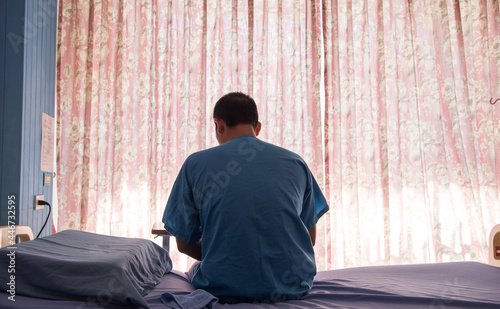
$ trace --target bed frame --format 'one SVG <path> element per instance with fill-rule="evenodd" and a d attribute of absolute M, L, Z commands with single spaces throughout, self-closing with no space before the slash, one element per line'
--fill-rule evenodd
<path fill-rule="evenodd" d="M 0 226 L 0 247 L 6 247 L 12 244 L 11 239 L 16 236 L 19 237 L 20 242 L 30 241 L 34 239 L 32 231 L 29 226 L 21 225 L 17 225 L 13 226 Z"/>

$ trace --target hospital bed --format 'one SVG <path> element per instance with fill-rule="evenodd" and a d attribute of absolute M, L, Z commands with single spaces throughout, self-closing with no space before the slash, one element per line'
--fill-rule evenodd
<path fill-rule="evenodd" d="M 161 302 L 160 298 L 163 293 L 170 293 L 176 295 L 187 295 L 195 290 L 186 274 L 172 269 L 167 251 L 150 241 L 127 238 L 110 238 L 110 244 L 97 238 L 98 244 L 93 243 L 97 234 L 74 231 L 63 231 L 50 236 L 16 245 L 17 254 L 15 262 L 16 270 L 15 302 L 9 299 L 10 294 L 5 292 L 5 286 L 9 287 L 5 274 L 10 261 L 4 257 L 10 252 L 8 247 L 0 249 L 0 281 L 4 287 L 0 297 L 0 308 L 38 308 L 42 309 L 97 308 L 170 308 Z M 321 271 L 316 275 L 311 292 L 300 300 L 273 303 L 235 304 L 216 304 L 215 309 L 241 309 L 294 308 L 298 309 L 319 308 L 494 308 L 500 308 L 500 267 L 494 266 L 495 261 L 500 261 L 500 254 L 497 259 L 494 252 L 492 265 L 475 262 L 460 262 L 402 265 L 357 267 L 325 271 Z M 66 284 L 55 288 L 67 291 L 78 291 L 84 288 L 80 276 L 84 277 L 90 273 L 91 283 L 96 285 L 100 290 L 92 295 L 80 296 L 63 300 L 45 299 L 54 295 L 54 286 L 42 288 L 53 289 L 48 291 L 40 289 L 40 285 L 48 285 L 56 271 L 45 270 L 46 263 L 41 266 L 34 265 L 36 260 L 23 257 L 23 252 L 31 250 L 25 248 L 35 248 L 44 255 L 55 257 L 47 263 L 56 264 L 56 268 L 63 268 L 74 263 L 81 263 L 73 266 L 77 269 L 70 278 L 59 277 Z M 128 243 L 132 244 L 119 255 L 130 259 L 141 258 L 130 263 L 144 269 L 116 275 L 116 270 L 105 265 L 100 265 L 99 254 L 93 254 L 96 249 L 111 253 L 112 264 L 122 264 L 118 256 L 112 254 L 116 246 L 120 248 Z M 63 242 L 69 246 L 78 248 L 85 245 L 87 257 L 78 258 L 67 256 L 56 249 L 43 253 L 52 243 Z M 140 281 L 150 281 L 140 294 L 125 291 L 128 287 L 138 284 L 131 277 L 145 275 Z M 120 280 L 92 275 L 92 269 L 101 269 L 101 273 L 109 274 L 115 272 L 114 278 Z M 115 292 L 122 295 L 117 297 L 119 303 L 135 303 L 138 305 L 117 305 L 113 299 Z M 32 296 L 22 295 L 30 289 L 35 291 Z M 495 241 L 499 240 L 493 234 L 490 240 Z M 494 243 L 490 243 L 490 250 L 495 250 Z M 61 293 L 60 298 L 68 297 L 68 294 Z M 27 288 L 30 281 L 36 286 Z M 152 282 L 155 275 L 159 283 Z M 167 267 L 154 268 L 161 264 Z M 100 235 L 96 237 L 112 237 Z"/>

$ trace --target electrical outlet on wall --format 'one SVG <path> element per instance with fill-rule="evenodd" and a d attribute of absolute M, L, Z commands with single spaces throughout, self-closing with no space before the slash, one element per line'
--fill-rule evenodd
<path fill-rule="evenodd" d="M 35 195 L 34 202 L 34 208 L 35 210 L 39 210 L 44 208 L 44 205 L 38 205 L 38 201 L 43 200 L 44 200 L 44 195 Z"/>

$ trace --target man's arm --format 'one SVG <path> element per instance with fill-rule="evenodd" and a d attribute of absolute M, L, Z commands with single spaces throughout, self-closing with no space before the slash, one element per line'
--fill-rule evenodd
<path fill-rule="evenodd" d="M 310 237 L 312 242 L 313 246 L 315 245 L 316 237 L 316 226 L 315 226 L 310 229 L 309 230 Z"/>
<path fill-rule="evenodd" d="M 201 247 L 201 241 L 196 244 L 190 244 L 183 242 L 176 238 L 177 246 L 179 252 L 183 253 L 199 261 L 201 261 L 202 254 Z"/>

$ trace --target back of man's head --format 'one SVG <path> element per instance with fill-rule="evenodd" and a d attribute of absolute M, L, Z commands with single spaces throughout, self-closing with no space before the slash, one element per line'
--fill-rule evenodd
<path fill-rule="evenodd" d="M 254 100 L 249 96 L 240 92 L 232 92 L 225 95 L 218 100 L 214 108 L 213 117 L 215 119 L 220 119 L 224 121 L 228 127 L 233 127 L 239 124 L 252 124 L 255 129 L 258 123 L 258 116 L 257 107 Z"/>

